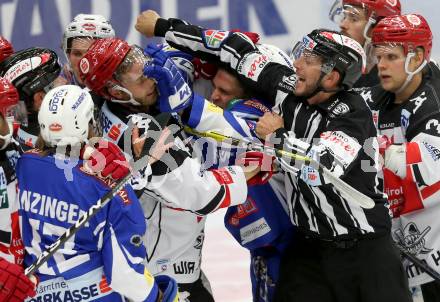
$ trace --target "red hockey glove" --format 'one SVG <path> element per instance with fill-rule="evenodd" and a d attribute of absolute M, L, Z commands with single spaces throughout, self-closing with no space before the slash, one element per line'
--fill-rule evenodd
<path fill-rule="evenodd" d="M 18 265 L 9 262 L 4 259 L 0 258 L 0 301 L 18 302 L 22 302 L 26 298 L 35 296 L 36 293 L 35 290 L 36 285 L 27 277 L 24 275 L 24 271 L 22 267 Z"/>
<path fill-rule="evenodd" d="M 83 159 L 88 160 L 85 164 L 86 166 L 91 172 L 96 174 L 101 173 L 101 177 L 107 177 L 109 176 L 115 180 L 118 180 L 126 176 L 129 172 L 130 166 L 124 155 L 122 151 L 118 146 L 111 142 L 104 140 L 100 140 L 94 150 L 90 153 L 90 149 L 84 151 Z"/>
<path fill-rule="evenodd" d="M 258 42 L 260 39 L 260 35 L 258 33 L 252 32 L 244 32 L 238 29 L 232 29 L 231 32 L 240 32 L 247 36 L 254 44 L 258 43 Z"/>
<path fill-rule="evenodd" d="M 203 78 L 207 80 L 212 80 L 215 76 L 217 72 L 218 68 L 217 65 L 201 60 L 198 58 L 193 58 L 192 62 L 194 66 L 195 70 L 194 74 L 196 79 Z"/>
<path fill-rule="evenodd" d="M 269 181 L 273 174 L 273 162 L 275 158 L 261 152 L 255 151 L 250 151 L 242 154 L 237 158 L 237 163 L 244 166 L 251 166 L 253 165 L 261 167 L 261 171 L 256 175 L 247 181 L 249 186 L 265 184 Z"/>

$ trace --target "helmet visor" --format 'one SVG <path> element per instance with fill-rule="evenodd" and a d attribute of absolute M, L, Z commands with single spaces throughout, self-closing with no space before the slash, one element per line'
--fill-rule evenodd
<path fill-rule="evenodd" d="M 329 12 L 329 19 L 339 26 L 341 26 L 342 22 L 346 21 L 350 23 L 356 23 L 362 21 L 367 21 L 367 12 L 366 8 L 350 5 L 343 5 L 342 0 L 336 0 Z"/>
<path fill-rule="evenodd" d="M 134 45 L 128 53 L 124 59 L 118 67 L 115 73 L 115 78 L 123 84 L 126 83 L 132 83 L 141 82 L 145 76 L 144 76 L 143 72 L 145 67 L 152 63 L 152 58 L 144 54 L 143 50 L 139 46 Z"/>

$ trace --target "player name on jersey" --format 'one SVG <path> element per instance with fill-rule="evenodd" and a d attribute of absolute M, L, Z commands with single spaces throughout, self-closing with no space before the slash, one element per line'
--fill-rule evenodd
<path fill-rule="evenodd" d="M 19 200 L 21 208 L 25 211 L 40 215 L 45 216 L 52 219 L 56 219 L 61 222 L 66 222 L 72 224 L 76 222 L 86 211 L 81 210 L 78 205 L 68 202 L 49 196 L 38 193 L 25 190 L 19 191 Z"/>

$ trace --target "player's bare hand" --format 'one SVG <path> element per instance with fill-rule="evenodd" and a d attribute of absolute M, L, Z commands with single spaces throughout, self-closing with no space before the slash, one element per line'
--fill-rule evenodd
<path fill-rule="evenodd" d="M 284 122 L 282 117 L 272 112 L 266 112 L 259 120 L 256 125 L 256 132 L 258 136 L 259 137 L 263 139 L 264 139 L 269 135 L 274 132 L 278 129 L 284 127 Z"/>
<path fill-rule="evenodd" d="M 143 12 L 137 17 L 136 25 L 135 23 L 135 29 L 143 35 L 147 37 L 154 37 L 154 32 L 156 23 L 160 16 L 156 11 L 152 10 L 148 10 Z"/>
<path fill-rule="evenodd" d="M 174 144 L 173 139 L 172 141 L 167 143 L 167 141 L 171 141 L 169 139 L 171 132 L 168 128 L 169 127 L 165 127 L 162 131 L 158 139 L 154 144 L 149 153 L 150 157 L 149 158 L 149 163 L 152 164 L 160 159 Z"/>

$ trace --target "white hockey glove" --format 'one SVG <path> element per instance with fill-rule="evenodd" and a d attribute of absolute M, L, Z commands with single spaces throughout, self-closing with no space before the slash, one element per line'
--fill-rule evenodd
<path fill-rule="evenodd" d="M 404 144 L 402 145 L 390 145 L 385 151 L 384 166 L 402 179 L 406 177 L 406 148 Z"/>

